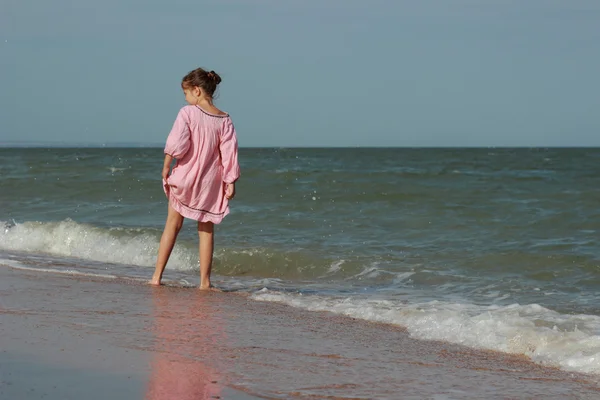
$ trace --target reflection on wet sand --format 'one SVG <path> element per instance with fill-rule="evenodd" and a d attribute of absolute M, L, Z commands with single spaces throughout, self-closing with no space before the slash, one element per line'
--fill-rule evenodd
<path fill-rule="evenodd" d="M 146 396 L 146 400 L 189 399 L 216 399 L 221 398 L 223 371 L 218 368 L 218 349 L 225 339 L 222 319 L 215 314 L 218 310 L 207 301 L 211 293 L 192 290 L 171 289 L 164 287 L 159 287 L 153 290 L 154 321 L 153 325 L 154 343 L 152 347 L 154 353 L 151 365 L 151 372 Z"/>
<path fill-rule="evenodd" d="M 251 301 L 247 296 L 230 293 L 201 293 L 194 289 L 161 287 L 157 289 L 122 281 L 38 274 L 0 267 L 0 297 L 4 308 L 0 320 L 0 382 L 0 398 L 16 399 L 38 397 L 53 399 L 75 398 L 98 399 L 206 399 L 217 398 L 243 400 L 262 398 L 395 399 L 451 398 L 456 399 L 600 399 L 600 386 L 597 375 L 576 374 L 534 364 L 523 356 L 481 351 L 442 342 L 414 340 L 400 327 L 353 319 L 328 313 L 310 312 L 276 304 Z M 109 395 L 99 393 L 103 386 Z M 74 379 L 73 368 L 80 372 Z"/>

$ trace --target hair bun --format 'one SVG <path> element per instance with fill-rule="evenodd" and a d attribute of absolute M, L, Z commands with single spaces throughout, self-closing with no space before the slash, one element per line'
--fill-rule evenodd
<path fill-rule="evenodd" d="M 208 78 L 213 80 L 217 85 L 221 82 L 221 78 L 220 77 L 215 71 L 212 70 L 206 74 Z"/>
<path fill-rule="evenodd" d="M 213 97 L 218 85 L 221 81 L 221 77 L 213 70 L 207 71 L 202 68 L 198 68 L 194 70 L 189 72 L 182 80 L 181 84 L 182 88 L 186 89 L 187 88 L 200 87 L 208 96 Z"/>

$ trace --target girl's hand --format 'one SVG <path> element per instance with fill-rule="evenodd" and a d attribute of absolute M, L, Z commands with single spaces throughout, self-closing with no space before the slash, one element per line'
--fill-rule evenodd
<path fill-rule="evenodd" d="M 162 172 L 162 176 L 163 180 L 167 181 L 168 178 L 170 173 L 170 166 L 164 166 Z"/>
<path fill-rule="evenodd" d="M 233 199 L 235 195 L 235 183 L 226 183 L 225 186 L 225 197 L 229 200 Z"/>

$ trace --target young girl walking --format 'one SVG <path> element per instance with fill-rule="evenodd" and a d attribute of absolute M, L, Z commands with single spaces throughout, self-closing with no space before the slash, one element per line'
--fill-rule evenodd
<path fill-rule="evenodd" d="M 235 195 L 235 183 L 240 175 L 238 160 L 238 145 L 235 129 L 230 116 L 213 105 L 213 95 L 221 79 L 217 73 L 199 68 L 187 74 L 183 79 L 181 84 L 188 106 L 181 108 L 166 141 L 164 165 L 162 170 L 163 186 L 169 202 L 167 217 L 159 248 L 155 271 L 150 283 L 154 285 L 160 285 L 163 272 L 185 218 L 198 221 L 200 275 L 200 289 L 208 289 L 212 288 L 210 279 L 214 246 L 214 224 L 219 224 L 229 212 L 229 202 Z M 177 162 L 171 171 L 171 165 L 174 158 Z"/>

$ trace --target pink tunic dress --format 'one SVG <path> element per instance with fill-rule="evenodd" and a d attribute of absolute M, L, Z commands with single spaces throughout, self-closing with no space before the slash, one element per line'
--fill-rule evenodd
<path fill-rule="evenodd" d="M 240 171 L 238 160 L 238 146 L 235 128 L 229 115 L 217 115 L 209 113 L 197 106 L 184 106 L 179 112 L 165 145 L 164 152 L 174 157 L 177 161 L 167 181 L 163 181 L 163 187 L 171 205 L 182 216 L 202 222 L 220 223 L 229 212 L 228 200 L 225 196 L 225 183 L 233 183 L 240 177 Z"/>

